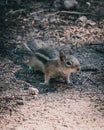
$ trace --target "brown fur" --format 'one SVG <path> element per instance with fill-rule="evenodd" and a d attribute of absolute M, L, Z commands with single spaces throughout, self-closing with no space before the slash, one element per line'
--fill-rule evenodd
<path fill-rule="evenodd" d="M 43 49 L 43 53 L 42 51 L 41 55 L 39 53 L 39 56 L 41 56 L 43 57 L 38 58 L 38 52 L 36 56 L 35 54 L 31 56 L 29 62 L 28 61 L 29 66 L 33 68 L 35 70 L 39 70 L 43 72 L 44 74 L 44 81 L 45 79 L 44 83 L 47 84 L 49 84 L 49 81 L 52 77 L 61 76 L 65 77 L 67 81 L 67 83 L 70 83 L 69 77 L 72 72 L 76 72 L 80 69 L 80 65 L 79 62 L 74 56 L 70 55 L 67 57 L 63 51 L 60 51 L 59 53 L 59 57 L 55 57 L 51 59 L 51 57 L 48 61 L 48 55 L 47 57 L 44 53 L 44 51 L 47 51 L 46 49 Z M 71 63 L 72 64 L 67 64 L 66 61 L 70 61 Z M 49 53 L 54 53 L 51 51 L 53 50 L 49 51 Z M 39 59 L 42 58 L 44 59 Z"/>

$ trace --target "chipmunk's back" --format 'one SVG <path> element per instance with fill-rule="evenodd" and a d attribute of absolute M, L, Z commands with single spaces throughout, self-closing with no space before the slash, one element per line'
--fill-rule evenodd
<path fill-rule="evenodd" d="M 34 69 L 34 70 L 38 70 L 42 71 L 45 75 L 44 77 L 45 79 L 45 83 L 48 84 L 50 79 L 50 78 L 54 77 L 58 75 L 66 77 L 67 83 L 70 83 L 69 77 L 71 73 L 72 73 L 76 72 L 80 70 L 80 64 L 77 58 L 76 58 L 70 53 L 65 54 L 65 52 L 61 50 L 59 51 L 53 48 L 44 48 L 36 50 L 36 52 L 31 55 L 33 56 L 30 56 L 30 59 L 28 65 Z"/>

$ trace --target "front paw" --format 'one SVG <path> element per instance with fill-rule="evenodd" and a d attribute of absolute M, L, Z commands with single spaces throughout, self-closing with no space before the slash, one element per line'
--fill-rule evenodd
<path fill-rule="evenodd" d="M 67 83 L 68 86 L 73 86 L 75 85 L 71 82 Z"/>
<path fill-rule="evenodd" d="M 74 84 L 69 80 L 66 81 L 66 82 L 68 86 L 74 86 Z"/>
<path fill-rule="evenodd" d="M 49 86 L 49 83 L 47 82 L 41 82 L 40 85 L 47 86 Z"/>

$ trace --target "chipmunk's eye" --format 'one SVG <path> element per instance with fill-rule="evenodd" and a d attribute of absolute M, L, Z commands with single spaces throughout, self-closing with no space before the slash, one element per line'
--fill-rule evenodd
<path fill-rule="evenodd" d="M 67 65 L 71 65 L 71 62 L 69 61 L 66 62 Z"/>

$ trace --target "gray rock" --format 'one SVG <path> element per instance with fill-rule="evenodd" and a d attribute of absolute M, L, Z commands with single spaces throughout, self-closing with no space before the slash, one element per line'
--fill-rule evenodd
<path fill-rule="evenodd" d="M 37 88 L 29 87 L 29 94 L 32 95 L 38 95 L 39 94 L 39 90 Z"/>
<path fill-rule="evenodd" d="M 77 21 L 80 22 L 84 22 L 84 23 L 88 21 L 86 20 L 88 20 L 86 16 L 83 16 L 79 17 Z"/>
<path fill-rule="evenodd" d="M 56 9 L 61 9 L 62 7 L 62 5 L 63 1 L 61 0 L 55 0 L 54 3 L 55 10 Z"/>
<path fill-rule="evenodd" d="M 75 0 L 55 0 L 54 3 L 54 7 L 57 9 L 65 9 L 69 10 L 73 8 L 78 6 L 78 2 Z"/>
<path fill-rule="evenodd" d="M 63 2 L 65 9 L 70 10 L 70 9 L 78 6 L 78 2 L 75 0 L 64 0 L 64 4 Z"/>

